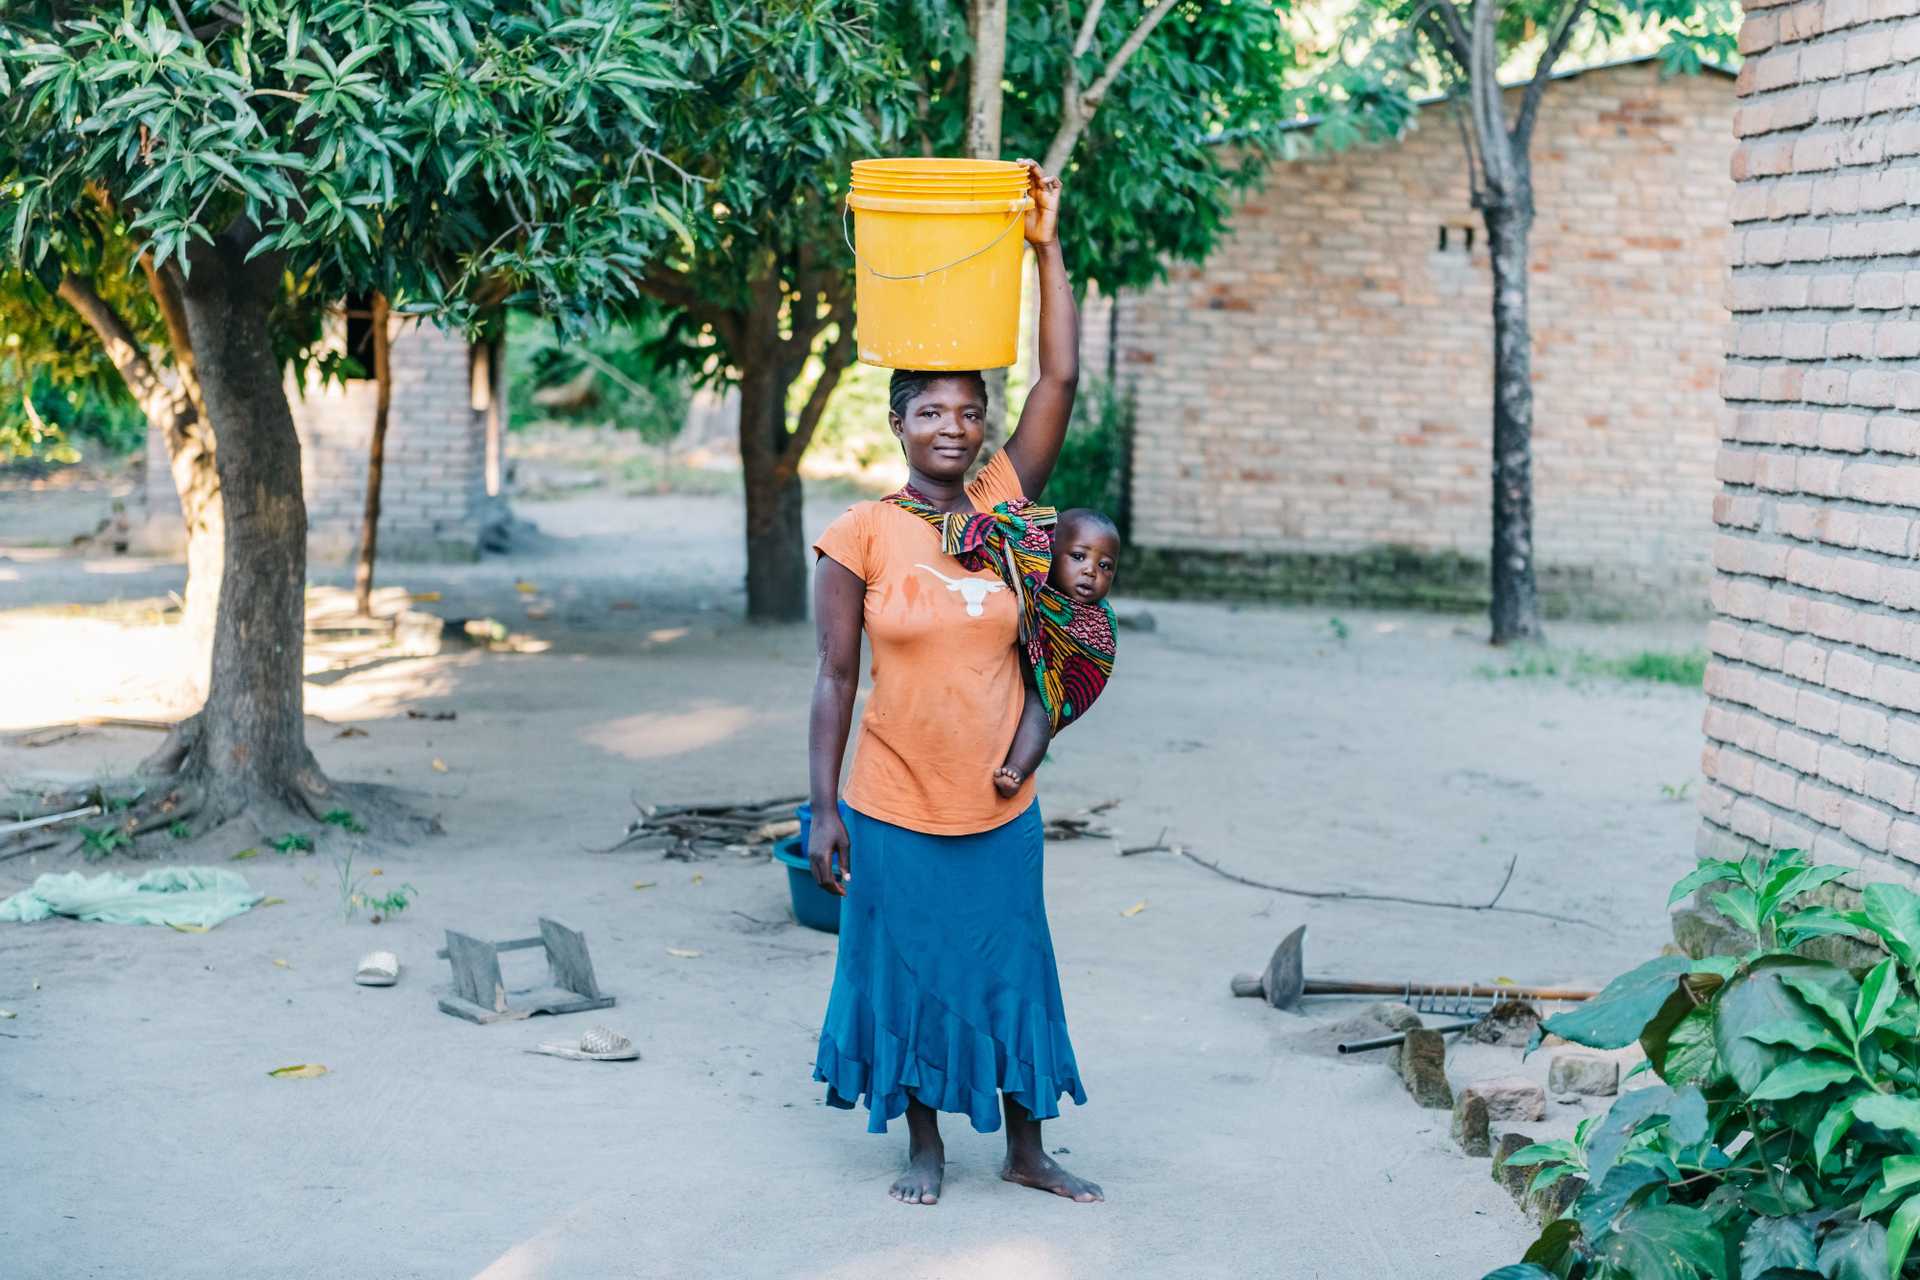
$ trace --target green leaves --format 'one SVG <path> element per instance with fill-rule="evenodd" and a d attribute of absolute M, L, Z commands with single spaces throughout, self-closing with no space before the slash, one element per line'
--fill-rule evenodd
<path fill-rule="evenodd" d="M 1759 1217 L 1749 1226 L 1740 1246 L 1741 1280 L 1754 1280 L 1772 1269 L 1811 1270 L 1816 1266 L 1816 1250 L 1812 1232 L 1805 1224 L 1793 1218 Z"/>
<path fill-rule="evenodd" d="M 1661 956 L 1613 980 L 1594 998 L 1541 1022 L 1541 1032 L 1556 1034 L 1572 1042 L 1596 1048 L 1615 1049 L 1634 1042 L 1666 1002 L 1678 978 L 1689 970 L 1691 964 L 1685 957 Z"/>
<path fill-rule="evenodd" d="M 1775 1100 L 1821 1090 L 1831 1085 L 1855 1078 L 1855 1069 L 1847 1062 L 1819 1059 L 1790 1059 L 1771 1071 L 1748 1096 L 1751 1101 Z"/>
<path fill-rule="evenodd" d="M 1682 885 L 1695 890 L 1712 881 L 1724 881 L 1736 915 L 1749 908 L 1765 949 L 1741 961 L 1703 962 L 1676 981 L 1640 1034 L 1649 1061 L 1669 1084 L 1623 1094 L 1584 1138 L 1588 1186 L 1551 1238 L 1544 1232 L 1527 1260 L 1557 1276 L 1576 1274 L 1599 1280 L 1691 1280 L 1706 1276 L 1745 1280 L 1897 1280 L 1920 1233 L 1920 1004 L 1909 959 L 1920 940 L 1920 897 L 1893 885 L 1868 888 L 1869 911 L 1797 906 L 1841 874 L 1837 867 L 1808 867 L 1797 854 L 1700 867 Z M 1870 928 L 1895 952 L 1862 974 L 1776 949 L 1827 928 L 1827 916 L 1846 929 Z M 1536 1154 L 1562 1157 L 1552 1171 L 1571 1172 L 1575 1162 L 1539 1143 Z"/>
<path fill-rule="evenodd" d="M 1888 1233 L 1886 1227 L 1876 1221 L 1858 1221 L 1841 1225 L 1830 1232 L 1820 1246 L 1817 1263 L 1820 1274 L 1827 1280 L 1888 1280 L 1889 1270 Z"/>
<path fill-rule="evenodd" d="M 1904 887 L 1888 884 L 1872 884 L 1863 891 L 1863 924 L 1881 938 L 1900 963 L 1912 974 L 1920 962 L 1920 897 Z"/>

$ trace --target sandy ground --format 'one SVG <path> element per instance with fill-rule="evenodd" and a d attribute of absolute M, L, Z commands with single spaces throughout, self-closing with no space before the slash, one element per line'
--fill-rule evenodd
<path fill-rule="evenodd" d="M 394 567 L 388 581 L 441 595 L 445 616 L 500 616 L 545 651 L 370 660 L 314 675 L 309 740 L 332 776 L 409 787 L 447 834 L 399 847 L 328 833 L 314 856 L 267 854 L 231 865 L 284 901 L 200 935 L 59 921 L 1 928 L 0 1096 L 0 1272 L 27 1277 L 955 1277 L 1473 1277 L 1516 1258 L 1533 1231 L 1477 1162 L 1451 1148 L 1445 1113 L 1419 1111 L 1384 1068 L 1301 1051 L 1313 1024 L 1227 995 L 1229 974 L 1258 967 L 1286 929 L 1308 922 L 1312 970 L 1349 976 L 1601 981 L 1659 949 L 1666 887 L 1690 859 L 1693 807 L 1664 793 L 1695 775 L 1702 701 L 1696 690 L 1489 674 L 1478 621 L 1407 615 L 1326 611 L 1151 605 L 1159 630 L 1124 635 L 1119 672 L 1096 718 L 1064 739 L 1042 779 L 1042 804 L 1058 813 L 1118 797 L 1110 819 L 1128 843 L 1174 839 L 1251 877 L 1483 902 L 1519 858 L 1503 901 L 1591 922 L 1287 897 L 1235 885 L 1166 853 L 1121 858 L 1108 840 L 1052 845 L 1046 883 L 1072 1031 L 1092 1099 L 1048 1128 L 1062 1161 L 1104 1182 L 1110 1202 L 1082 1207 L 997 1181 L 999 1141 L 949 1121 L 947 1196 L 937 1208 L 903 1208 L 884 1196 L 905 1142 L 822 1105 L 808 1074 L 835 941 L 789 922 L 784 869 L 735 856 L 697 864 L 585 850 L 617 839 L 632 803 L 800 793 L 813 642 L 807 629 L 742 626 L 737 504 L 720 497 L 628 498 L 600 489 L 519 508 L 543 533 L 475 566 Z M 180 584 L 178 566 L 39 550 L 65 536 L 11 508 L 0 520 L 0 731 L 93 715 L 167 712 L 166 632 L 121 611 L 41 607 L 155 597 Z M 435 1010 L 442 930 L 517 937 L 544 913 L 584 930 L 614 1010 L 478 1028 Z M 0 779 L 14 784 L 115 774 L 152 746 L 152 734 L 116 728 L 32 749 L 0 738 Z M 380 926 L 340 917 L 337 858 L 419 890 L 413 909 Z M 600 1018 L 634 1037 L 639 1063 L 583 1065 L 522 1052 Z M 1697 645 L 1690 628 L 1560 628 L 1555 641 L 1605 651 Z M 152 851 L 171 860 L 214 861 L 274 833 L 230 829 Z M 396 989 L 354 987 L 354 961 L 374 945 L 397 949 L 407 969 Z M 0 895 L 59 865 L 44 857 L 0 863 Z M 320 1079 L 271 1080 L 268 1069 L 308 1061 L 330 1068 Z M 406 710 L 458 712 L 452 723 L 407 719 Z M 76 532 L 95 518 L 67 497 Z"/>

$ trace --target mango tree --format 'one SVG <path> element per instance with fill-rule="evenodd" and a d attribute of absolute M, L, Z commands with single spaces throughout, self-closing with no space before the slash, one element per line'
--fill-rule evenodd
<path fill-rule="evenodd" d="M 213 823 L 258 803 L 318 814 L 339 803 L 303 738 L 302 693 L 306 527 L 299 450 L 285 390 L 287 363 L 315 355 L 319 304 L 377 290 L 400 312 L 460 325 L 510 299 L 546 307 L 567 324 L 593 323 L 630 296 L 652 253 L 683 224 L 691 187 L 659 159 L 659 100 L 688 89 L 661 10 L 601 0 L 425 0 L 391 7 L 302 0 L 169 0 L 163 3 L 38 2 L 8 5 L 0 23 L 0 227 L 6 264 L 71 306 L 165 438 L 190 525 L 190 597 L 212 604 L 206 701 L 148 765 L 171 775 L 127 821 L 133 827 L 176 821 L 197 807 Z"/>

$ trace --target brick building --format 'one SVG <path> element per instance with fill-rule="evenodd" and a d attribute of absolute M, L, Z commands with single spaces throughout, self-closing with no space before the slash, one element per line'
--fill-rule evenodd
<path fill-rule="evenodd" d="M 1736 317 L 1722 387 L 1729 411 L 1719 455 L 1711 621 L 1701 851 L 1730 856 L 1756 846 L 1809 848 L 1820 858 L 1884 872 L 1920 857 L 1920 501 L 1920 219 L 1911 202 L 1920 201 L 1920 20 L 1917 0 L 1748 0 L 1735 130 L 1731 304 Z"/>
<path fill-rule="evenodd" d="M 463 335 L 396 318 L 392 323 L 392 395 L 384 458 L 379 553 L 394 559 L 473 559 L 478 552 L 500 491 L 504 388 L 497 359 L 488 348 L 471 346 Z M 363 521 L 368 457 L 374 413 L 375 385 L 370 379 L 301 387 L 289 380 L 288 395 L 301 445 L 310 557 L 315 563 L 340 562 L 355 554 Z M 150 431 L 146 449 L 147 517 L 139 539 L 144 548 L 177 550 L 185 531 L 162 440 Z M 336 320 L 345 342 L 347 322 Z"/>
<path fill-rule="evenodd" d="M 1120 299 L 1114 365 L 1137 401 L 1131 535 L 1142 550 L 1137 569 L 1159 586 L 1273 597 L 1476 606 L 1485 602 L 1490 519 L 1491 339 L 1489 271 L 1483 229 L 1469 203 L 1462 140 L 1442 107 L 1431 107 L 1400 143 L 1276 164 L 1234 215 L 1231 234 L 1201 268 L 1177 267 L 1164 285 Z M 1733 87 L 1725 72 L 1665 78 L 1650 59 L 1569 73 L 1549 90 L 1533 147 L 1538 212 L 1532 241 L 1537 552 L 1546 603 L 1587 613 L 1705 612 L 1720 367 L 1728 316 L 1724 302 Z"/>

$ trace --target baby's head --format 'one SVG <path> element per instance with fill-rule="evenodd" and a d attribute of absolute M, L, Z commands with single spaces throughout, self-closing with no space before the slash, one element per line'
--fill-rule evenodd
<path fill-rule="evenodd" d="M 1113 585 L 1120 547 L 1120 535 L 1113 521 L 1100 512 L 1083 507 L 1060 512 L 1054 530 L 1052 561 L 1048 581 L 1053 588 L 1084 604 L 1092 604 L 1105 599 Z"/>

